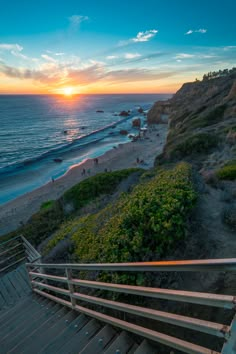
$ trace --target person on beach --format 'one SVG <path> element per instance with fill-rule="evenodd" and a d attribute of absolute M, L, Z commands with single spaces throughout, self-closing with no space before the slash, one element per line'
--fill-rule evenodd
<path fill-rule="evenodd" d="M 136 161 L 138 165 L 140 162 L 140 161 L 138 157 L 137 157 Z"/>
<path fill-rule="evenodd" d="M 89 176 L 91 172 L 89 168 L 87 171 L 87 172 Z"/>
<path fill-rule="evenodd" d="M 83 168 L 81 175 L 84 176 L 86 174 L 86 170 Z"/>

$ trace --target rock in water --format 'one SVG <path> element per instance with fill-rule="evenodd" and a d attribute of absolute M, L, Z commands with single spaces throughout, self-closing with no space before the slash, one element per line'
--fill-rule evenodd
<path fill-rule="evenodd" d="M 141 126 L 141 119 L 139 118 L 137 118 L 132 121 L 132 125 L 133 127 L 137 127 L 140 128 Z"/>
<path fill-rule="evenodd" d="M 129 112 L 125 111 L 121 111 L 119 114 L 119 116 L 129 116 Z"/>

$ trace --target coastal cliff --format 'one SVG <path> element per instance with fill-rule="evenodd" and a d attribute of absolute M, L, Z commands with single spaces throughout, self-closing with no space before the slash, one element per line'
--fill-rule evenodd
<path fill-rule="evenodd" d="M 198 164 L 200 168 L 217 169 L 235 158 L 236 124 L 236 70 L 232 69 L 226 75 L 222 76 L 184 84 L 178 92 L 169 100 L 164 104 L 161 102 L 157 102 L 150 111 L 148 118 L 148 122 L 159 122 L 161 112 L 165 112 L 167 106 L 169 113 L 169 132 L 163 154 L 158 158 L 156 162 L 165 161 L 176 161 L 180 159 L 184 159 Z"/>

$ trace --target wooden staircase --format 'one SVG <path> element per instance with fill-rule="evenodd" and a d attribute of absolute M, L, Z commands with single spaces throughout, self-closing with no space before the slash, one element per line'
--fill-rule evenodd
<path fill-rule="evenodd" d="M 0 280 L 0 354 L 13 353 L 18 354 L 22 353 L 27 354 L 39 353 L 46 354 L 79 354 L 95 354 L 99 353 L 114 354 L 121 354 L 125 353 L 134 354 L 147 354 L 156 353 L 156 350 L 144 339 L 139 346 L 135 341 L 126 331 L 119 331 L 111 326 L 74 311 L 34 293 L 31 290 L 30 284 L 25 266 L 22 265 L 15 270 L 3 276 Z"/>
<path fill-rule="evenodd" d="M 94 280 L 81 279 L 81 274 L 99 274 L 99 272 L 133 272 L 203 272 L 225 272 L 236 273 L 236 258 L 223 259 L 194 260 L 132 263 L 78 264 L 45 264 L 41 262 L 41 256 L 24 237 L 18 237 L 0 244 L 0 354 L 12 353 L 36 354 L 34 353 L 63 354 L 72 353 L 93 354 L 101 353 L 110 354 L 146 354 L 159 353 L 159 348 L 168 347 L 189 354 L 236 354 L 236 295 L 229 295 L 160 288 L 104 282 L 99 281 L 99 276 Z M 128 294 L 129 299 L 135 303 L 135 296 L 179 302 L 189 303 L 195 306 L 201 306 L 218 308 L 224 311 L 231 311 L 232 317 L 231 323 L 226 324 L 223 317 L 219 318 L 220 323 L 202 319 L 140 306 L 124 302 L 111 300 L 104 298 L 104 292 Z M 154 321 L 175 326 L 183 329 L 179 337 L 163 333 L 160 326 L 160 332 L 156 330 Z M 196 339 L 192 342 L 185 339 L 185 329 L 205 334 L 204 347 L 198 344 Z M 140 316 L 145 319 L 141 327 L 136 320 Z M 119 319 L 121 314 L 130 316 L 127 321 Z M 215 335 L 215 340 L 207 341 Z M 220 349 L 215 352 L 214 347 Z"/>
<path fill-rule="evenodd" d="M 21 265 L 16 269 L 6 274 L 0 278 L 0 306 L 1 312 L 6 309 L 13 306 L 19 301 L 23 299 L 32 292 L 31 286 L 29 280 L 27 271 L 25 265 Z"/>

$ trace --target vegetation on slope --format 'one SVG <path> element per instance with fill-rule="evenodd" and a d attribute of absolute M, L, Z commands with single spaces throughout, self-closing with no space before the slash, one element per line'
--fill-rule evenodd
<path fill-rule="evenodd" d="M 100 173 L 94 176 L 84 180 L 67 191 L 66 191 L 62 199 L 66 202 L 72 202 L 75 209 L 79 209 L 102 194 L 108 194 L 112 193 L 117 186 L 122 180 L 126 178 L 131 174 L 138 171 L 141 171 L 141 169 L 133 168 L 129 168 L 131 169 L 126 169 L 118 171 L 106 173 Z"/>
<path fill-rule="evenodd" d="M 219 179 L 222 180 L 236 180 L 236 160 L 234 161 L 228 162 L 226 165 L 221 168 L 217 170 L 216 174 Z"/>
<path fill-rule="evenodd" d="M 128 169 L 106 173 L 101 173 L 95 176 L 90 177 L 77 184 L 66 192 L 60 200 L 52 201 L 48 201 L 42 204 L 40 211 L 34 214 L 26 224 L 15 231 L 2 238 L 2 240 L 8 239 L 17 235 L 22 234 L 31 242 L 36 246 L 40 244 L 44 240 L 59 228 L 63 222 L 64 222 L 69 218 L 71 218 L 71 214 L 65 213 L 65 205 L 72 203 L 73 207 L 72 211 L 77 211 L 84 206 L 101 195 L 112 193 L 122 180 L 137 171 L 143 171 L 140 169 L 129 168 L 131 169 Z"/>
<path fill-rule="evenodd" d="M 208 133 L 198 133 L 191 136 L 188 136 L 182 139 L 182 141 L 177 144 L 172 146 L 172 148 L 169 146 L 168 154 L 171 159 L 174 158 L 182 158 L 188 156 L 192 156 L 198 154 L 202 154 L 207 153 L 213 148 L 217 146 L 219 142 L 219 138 L 216 135 Z"/>
<path fill-rule="evenodd" d="M 159 170 L 153 178 L 136 186 L 130 194 L 123 194 L 121 198 L 115 203 L 109 205 L 98 213 L 92 215 L 88 215 L 76 220 L 67 223 L 56 233 L 54 238 L 50 240 L 46 248 L 47 252 L 55 246 L 59 241 L 68 237 L 72 239 L 74 245 L 73 254 L 73 260 L 79 262 L 128 262 L 148 260 L 167 255 L 168 251 L 178 244 L 179 241 L 185 237 L 186 229 L 186 221 L 190 211 L 194 205 L 196 198 L 196 194 L 193 187 L 191 176 L 191 166 L 185 163 L 181 163 L 170 170 Z"/>

